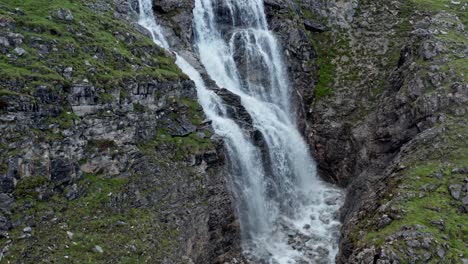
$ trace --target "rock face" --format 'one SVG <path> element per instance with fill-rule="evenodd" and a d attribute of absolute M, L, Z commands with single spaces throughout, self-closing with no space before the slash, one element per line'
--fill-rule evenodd
<path fill-rule="evenodd" d="M 265 1 L 272 27 L 278 34 L 284 45 L 293 80 L 303 105 L 302 123 L 323 177 L 348 189 L 347 201 L 342 210 L 343 225 L 340 254 L 337 263 L 405 263 L 449 260 L 454 263 L 461 262 L 466 251 L 466 227 L 463 223 L 468 220 L 464 208 L 464 173 L 454 174 L 449 171 L 459 171 L 467 162 L 467 116 L 468 86 L 466 80 L 466 48 L 464 44 L 466 20 L 465 6 L 453 4 L 441 7 L 408 3 L 404 1 L 302 1 Z"/>
<path fill-rule="evenodd" d="M 206 121 L 197 101 L 194 84 L 175 66 L 173 58 L 156 47 L 136 24 L 137 0 L 74 1 L 71 6 L 58 0 L 0 4 L 0 230 L 1 256 L 11 262 L 70 262 L 241 263 L 238 225 L 230 202 L 223 146 Z M 264 0 L 268 20 L 285 50 L 284 55 L 295 91 L 293 95 L 300 126 L 309 142 L 323 178 L 348 189 L 347 201 L 341 212 L 343 224 L 338 263 L 419 263 L 436 262 L 465 263 L 467 258 L 468 166 L 468 112 L 466 3 L 454 1 L 439 5 L 433 1 L 333 0 Z M 172 46 L 193 63 L 198 64 L 193 49 L 192 12 L 194 1 L 154 0 L 154 11 Z M 261 147 L 262 141 L 251 124 L 251 120 L 236 97 L 210 83 L 229 105 L 231 112 Z M 292 236 L 291 245 L 300 248 L 303 239 Z"/>
<path fill-rule="evenodd" d="M 97 262 L 119 263 L 123 262 L 174 263 L 222 263 L 239 254 L 239 232 L 229 196 L 223 144 L 213 134 L 212 128 L 204 120 L 203 112 L 197 101 L 195 86 L 175 65 L 173 59 L 130 25 L 136 17 L 127 1 L 76 1 L 72 7 L 65 8 L 57 1 L 38 1 L 32 4 L 0 4 L 0 135 L 0 217 L 1 255 L 6 261 L 27 263 L 48 262 Z M 172 12 L 168 8 L 180 8 L 175 1 L 160 12 Z"/>

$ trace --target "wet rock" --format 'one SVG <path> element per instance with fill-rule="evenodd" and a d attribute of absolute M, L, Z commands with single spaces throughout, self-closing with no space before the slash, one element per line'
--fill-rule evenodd
<path fill-rule="evenodd" d="M 373 247 L 369 248 L 367 248 L 363 250 L 356 256 L 356 261 L 357 259 L 358 263 L 373 263 L 374 261 L 374 257 L 376 254 L 375 248 Z"/>
<path fill-rule="evenodd" d="M 328 224 L 330 223 L 330 219 L 329 219 L 325 216 L 321 215 L 320 214 L 319 219 L 323 224 Z"/>
<path fill-rule="evenodd" d="M 229 90 L 225 89 L 220 89 L 215 91 L 217 95 L 221 97 L 224 101 L 230 108 L 230 116 L 246 124 L 245 126 L 252 123 L 252 120 L 250 116 L 242 105 L 240 99 L 240 97 L 230 92 Z"/>
<path fill-rule="evenodd" d="M 14 177 L 13 175 L 17 174 L 17 171 L 15 170 L 9 170 L 6 174 L 0 175 L 0 192 L 3 193 L 12 193 L 14 189 Z"/>
<path fill-rule="evenodd" d="M 280 0 L 265 0 L 264 3 L 267 8 L 272 8 L 276 10 L 281 10 L 288 6 L 282 1 Z"/>
<path fill-rule="evenodd" d="M 444 231 L 445 229 L 445 222 L 442 220 L 433 220 L 435 221 L 431 221 L 431 224 L 439 228 L 439 230 Z"/>

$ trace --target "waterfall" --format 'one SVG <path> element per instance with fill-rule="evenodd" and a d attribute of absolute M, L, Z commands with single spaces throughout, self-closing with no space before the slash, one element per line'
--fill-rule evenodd
<path fill-rule="evenodd" d="M 291 104 L 291 87 L 285 65 L 282 59 L 281 49 L 273 33 L 269 30 L 264 10 L 263 0 L 195 0 L 195 7 L 193 11 L 195 40 L 193 45 L 203 66 L 210 77 L 219 86 L 240 97 L 243 106 L 252 118 L 254 128 L 262 134 L 264 149 L 260 149 L 245 130 L 241 128 L 235 120 L 231 119 L 222 99 L 212 90 L 207 89 L 201 74 L 182 57 L 177 55 L 176 64 L 195 82 L 199 100 L 207 116 L 212 122 L 215 132 L 223 137 L 230 160 L 232 189 L 237 211 L 241 226 L 244 252 L 254 263 L 333 263 L 337 250 L 337 236 L 340 223 L 335 218 L 342 201 L 342 194 L 339 190 L 323 182 L 318 178 L 315 164 L 310 154 L 306 143 L 297 128 L 295 112 Z M 139 0 L 140 12 L 139 23 L 150 31 L 155 43 L 170 51 L 170 46 L 164 36 L 163 30 L 156 22 L 152 9 L 152 0 Z"/>

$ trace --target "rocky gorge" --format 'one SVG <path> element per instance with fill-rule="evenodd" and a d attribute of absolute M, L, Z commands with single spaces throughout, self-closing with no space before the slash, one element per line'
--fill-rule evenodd
<path fill-rule="evenodd" d="M 138 1 L 114 0 L 0 1 L 0 235 L 1 263 L 257 263 L 242 255 L 240 226 L 230 190 L 229 159 L 221 137 L 216 135 L 197 100 L 195 85 L 175 64 L 175 56 L 155 45 L 148 36 L 148 32 L 136 23 L 139 10 Z M 264 0 L 269 27 L 280 41 L 293 89 L 293 104 L 299 126 L 310 147 L 322 179 L 346 189 L 346 200 L 339 213 L 342 224 L 336 263 L 468 263 L 468 132 L 467 35 L 466 30 L 468 2 L 446 0 L 373 0 Z M 194 1 L 154 1 L 153 10 L 171 45 L 177 52 L 185 55 L 229 106 L 232 114 L 262 147 L 264 140 L 254 128 L 239 99 L 209 80 L 192 45 L 194 41 L 193 17 Z M 291 245 L 297 247 L 309 238 L 292 234 Z M 228 12 L 219 5 L 216 11 L 221 26 Z"/>

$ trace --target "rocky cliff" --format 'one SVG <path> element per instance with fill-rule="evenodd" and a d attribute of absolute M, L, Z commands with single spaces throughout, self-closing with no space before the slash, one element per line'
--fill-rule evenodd
<path fill-rule="evenodd" d="M 162 263 L 221 263 L 239 254 L 239 233 L 229 196 L 223 145 L 205 120 L 197 101 L 194 85 L 174 64 L 174 59 L 153 44 L 135 23 L 138 1 L 110 0 L 80 1 L 0 1 L 0 213 L 2 257 L 11 263 L 61 262 Z M 347 201 L 341 212 L 343 224 L 338 263 L 464 263 L 468 257 L 468 147 L 467 20 L 467 3 L 447 0 L 336 0 L 264 0 L 270 25 L 283 45 L 292 83 L 298 120 L 318 163 L 322 177 L 347 189 Z M 173 47 L 196 64 L 197 59 L 192 50 L 192 1 L 155 0 L 154 10 Z M 242 114 L 238 101 L 226 93 L 226 101 L 234 102 L 234 114 Z"/>
<path fill-rule="evenodd" d="M 174 58 L 152 43 L 135 25 L 135 12 L 126 1 L 9 1 L 0 1 L 0 226 L 1 257 L 8 263 L 86 263 L 209 263 L 222 262 L 225 256 L 239 252 L 238 226 L 230 203 L 223 146 L 212 130 L 197 102 L 195 86 L 174 64 Z"/>
<path fill-rule="evenodd" d="M 338 263 L 460 263 L 468 260 L 467 237 L 467 193 L 468 101 L 466 33 L 466 3 L 450 1 L 280 1 L 265 1 L 270 14 L 272 26 L 284 43 L 291 72 L 299 94 L 299 102 L 303 102 L 304 128 L 324 178 L 347 188 L 348 192 L 346 203 L 342 210 L 343 223 L 340 254 L 337 258 Z"/>

